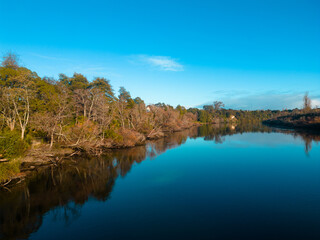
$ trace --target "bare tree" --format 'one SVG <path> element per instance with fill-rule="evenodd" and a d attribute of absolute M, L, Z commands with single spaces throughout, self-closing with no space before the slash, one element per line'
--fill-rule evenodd
<path fill-rule="evenodd" d="M 116 102 L 117 115 L 120 122 L 122 128 L 126 127 L 125 126 L 125 122 L 127 113 L 126 111 L 127 103 L 125 99 L 121 98 L 119 98 Z"/>
<path fill-rule="evenodd" d="M 98 107 L 100 106 L 101 108 L 101 102 L 107 103 L 106 102 L 106 98 L 104 94 L 100 89 L 96 88 L 92 88 L 91 90 L 90 88 L 89 95 L 88 103 L 87 114 L 88 120 L 96 120 L 97 116 L 97 115 L 99 111 Z"/>
<path fill-rule="evenodd" d="M 97 109 L 97 106 L 99 101 L 103 101 L 103 98 L 105 98 L 104 94 L 100 89 L 96 88 L 93 88 L 89 89 L 77 89 L 74 91 L 75 95 L 75 101 L 78 111 L 82 113 L 83 117 L 88 120 L 93 120 L 92 118 Z"/>
<path fill-rule="evenodd" d="M 79 114 L 83 113 L 82 114 L 85 119 L 87 116 L 87 110 L 89 102 L 89 93 L 88 89 L 76 89 L 74 92 L 74 96 L 77 110 L 79 111 L 76 111 L 81 113 Z"/>
<path fill-rule="evenodd" d="M 19 59 L 17 55 L 11 52 L 8 53 L 4 56 L 3 57 L 2 66 L 6 68 L 11 68 L 15 69 L 19 68 L 19 64 L 18 63 Z"/>
<path fill-rule="evenodd" d="M 309 111 L 311 108 L 311 100 L 308 95 L 308 92 L 306 92 L 303 98 L 303 108 L 305 111 Z"/>
<path fill-rule="evenodd" d="M 12 90 L 11 90 L 8 88 L 2 88 L 0 92 L 0 109 L 2 117 L 9 128 L 12 132 L 15 128 L 16 122 L 16 113 L 12 100 L 13 96 L 12 95 Z"/>
<path fill-rule="evenodd" d="M 46 133 L 50 139 L 50 149 L 53 145 L 55 136 L 62 137 L 66 137 L 62 134 L 62 130 L 64 119 L 67 118 L 70 113 L 70 108 L 68 100 L 68 94 L 63 88 L 63 86 L 59 86 L 59 98 L 52 98 L 52 108 L 48 111 L 40 113 L 36 113 L 32 118 L 33 126 L 34 124 L 35 129 L 40 130 Z"/>
<path fill-rule="evenodd" d="M 226 105 L 223 104 L 223 102 L 219 101 L 215 101 L 213 104 L 215 110 L 219 110 Z"/>
<path fill-rule="evenodd" d="M 31 97 L 30 91 L 26 88 L 3 88 L 1 96 L 1 111 L 2 115 L 5 120 L 7 125 L 11 131 L 13 131 L 17 122 L 21 130 L 21 139 L 24 139 L 26 129 L 29 122 L 30 112 L 30 95 Z"/>
<path fill-rule="evenodd" d="M 97 123 L 98 121 L 99 129 L 100 133 L 102 133 L 101 136 L 103 140 L 105 137 L 105 130 L 107 130 L 112 122 L 114 118 L 115 114 L 115 105 L 114 103 L 110 103 L 106 104 L 105 101 L 99 101 L 97 106 L 96 117 L 95 116 Z"/>
<path fill-rule="evenodd" d="M 13 95 L 12 102 L 13 102 L 14 110 L 16 114 L 21 131 L 21 139 L 24 139 L 26 129 L 29 122 L 30 112 L 30 100 L 29 102 L 30 96 L 30 91 L 27 89 L 15 89 L 14 88 L 15 92 Z"/>

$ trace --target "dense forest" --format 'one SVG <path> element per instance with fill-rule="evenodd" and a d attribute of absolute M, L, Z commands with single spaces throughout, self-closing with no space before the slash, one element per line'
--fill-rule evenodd
<path fill-rule="evenodd" d="M 46 77 L 39 77 L 36 72 L 19 65 L 18 57 L 14 54 L 10 53 L 3 57 L 0 69 L 0 182 L 4 180 L 9 176 L 19 171 L 20 164 L 19 157 L 25 154 L 28 149 L 41 148 L 42 153 L 53 149 L 70 148 L 93 153 L 101 152 L 105 148 L 115 148 L 130 147 L 143 144 L 148 139 L 155 139 L 163 137 L 166 133 L 183 130 L 199 124 L 212 123 L 245 122 L 258 122 L 290 113 L 290 111 L 278 111 L 264 110 L 250 111 L 225 109 L 222 102 L 217 101 L 210 105 L 205 105 L 203 109 L 195 108 L 188 109 L 179 105 L 175 107 L 162 103 L 146 105 L 140 97 L 132 97 L 129 91 L 122 87 L 116 93 L 107 79 L 102 77 L 96 77 L 90 81 L 80 73 L 74 73 L 72 77 L 60 73 L 58 79 Z"/>

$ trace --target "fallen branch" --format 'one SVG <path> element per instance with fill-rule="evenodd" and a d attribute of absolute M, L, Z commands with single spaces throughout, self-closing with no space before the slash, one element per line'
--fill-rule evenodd
<path fill-rule="evenodd" d="M 70 157 L 76 154 L 80 153 L 80 151 L 76 151 L 74 152 L 67 157 Z"/>
<path fill-rule="evenodd" d="M 0 185 L 2 187 L 3 187 L 9 184 L 12 180 L 13 179 L 9 179 L 8 181 Z"/>

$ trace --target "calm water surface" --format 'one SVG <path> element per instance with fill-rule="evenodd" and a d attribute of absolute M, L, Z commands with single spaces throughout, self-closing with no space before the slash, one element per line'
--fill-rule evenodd
<path fill-rule="evenodd" d="M 320 136 L 312 133 L 273 129 L 263 126 L 205 126 L 178 133 L 143 146 L 125 150 L 111 151 L 100 157 L 83 157 L 77 160 L 78 164 L 71 161 L 63 166 L 44 170 L 10 192 L 0 192 L 0 238 L 7 239 L 171 239 L 299 239 L 320 239 L 320 147 L 318 143 Z"/>

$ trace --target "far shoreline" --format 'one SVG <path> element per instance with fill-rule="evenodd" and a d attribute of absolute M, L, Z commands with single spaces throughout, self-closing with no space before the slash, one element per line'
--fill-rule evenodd
<path fill-rule="evenodd" d="M 301 130 L 310 130 L 320 132 L 320 112 L 314 112 L 316 113 L 296 114 L 292 115 L 288 115 L 262 121 L 262 123 L 268 126 L 280 128 L 292 129 Z"/>

